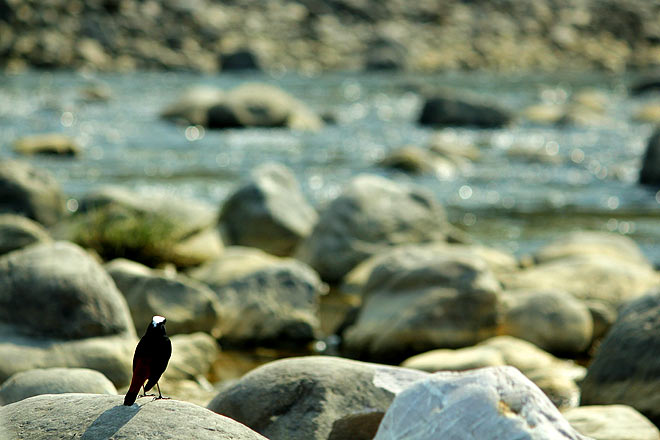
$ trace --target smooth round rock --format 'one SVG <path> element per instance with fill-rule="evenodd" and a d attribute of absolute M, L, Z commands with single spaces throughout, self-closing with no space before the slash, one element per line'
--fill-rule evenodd
<path fill-rule="evenodd" d="M 5 381 L 0 388 L 0 405 L 6 405 L 29 397 L 44 394 L 82 393 L 101 394 L 117 394 L 117 390 L 111 381 L 98 371 L 84 368 L 50 368 L 46 369 L 34 369 L 15 374 Z"/>
<path fill-rule="evenodd" d="M 590 405 L 565 410 L 562 414 L 577 431 L 596 440 L 660 440 L 660 431 L 647 418 L 631 407 L 624 405 Z"/>
<path fill-rule="evenodd" d="M 0 255 L 25 247 L 32 244 L 52 241 L 48 232 L 38 223 L 26 217 L 10 214 L 0 214 Z"/>

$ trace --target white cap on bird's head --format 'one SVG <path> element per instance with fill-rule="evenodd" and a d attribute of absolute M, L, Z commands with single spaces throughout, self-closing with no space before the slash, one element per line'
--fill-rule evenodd
<path fill-rule="evenodd" d="M 154 327 L 156 327 L 159 325 L 165 324 L 166 320 L 166 318 L 162 316 L 158 315 L 154 315 L 156 316 L 153 316 L 151 325 Z"/>

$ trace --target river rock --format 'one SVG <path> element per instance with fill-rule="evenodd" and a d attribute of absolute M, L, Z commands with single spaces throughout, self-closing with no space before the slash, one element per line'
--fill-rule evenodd
<path fill-rule="evenodd" d="M 189 125 L 201 125 L 206 126 L 208 121 L 207 114 L 209 108 L 223 100 L 225 92 L 219 89 L 208 86 L 196 86 L 185 90 L 177 100 L 166 107 L 161 113 L 162 118 L 178 123 Z"/>
<path fill-rule="evenodd" d="M 508 112 L 494 105 L 475 102 L 468 99 L 460 98 L 449 96 L 435 96 L 426 98 L 419 119 L 419 123 L 423 125 L 427 125 L 439 127 L 448 126 L 472 126 L 482 128 L 494 128 L 506 125 L 511 121 L 512 117 Z"/>
<path fill-rule="evenodd" d="M 33 135 L 20 138 L 14 141 L 13 147 L 15 152 L 25 155 L 44 154 L 68 156 L 75 156 L 81 153 L 80 147 L 75 140 L 65 135 L 58 133 L 47 133 L 45 134 Z"/>
<path fill-rule="evenodd" d="M 401 244 L 442 241 L 446 239 L 449 227 L 442 206 L 421 188 L 402 184 L 374 175 L 360 175 L 352 180 L 339 196 L 326 207 L 309 237 L 301 244 L 297 256 L 317 270 L 323 279 L 330 282 L 337 282 L 357 264 L 371 256 L 386 251 L 389 247 Z"/>
<path fill-rule="evenodd" d="M 248 344 L 284 345 L 306 343 L 316 338 L 319 328 L 319 309 L 320 295 L 326 292 L 326 288 L 312 268 L 301 262 L 290 258 L 279 258 L 254 248 L 228 247 L 223 256 L 190 271 L 190 276 L 209 285 L 216 293 L 223 309 L 220 327 L 223 341 L 239 345 Z"/>
<path fill-rule="evenodd" d="M 543 393 L 528 379 L 512 366 L 486 368 L 462 373 L 442 372 L 417 382 L 406 389 L 396 397 L 387 411 L 378 430 L 375 440 L 398 439 L 461 439 L 465 438 L 494 439 L 532 438 L 545 439 L 588 439 L 575 431 Z"/>
<path fill-rule="evenodd" d="M 647 146 L 644 156 L 642 159 L 642 164 L 639 176 L 639 180 L 640 184 L 657 186 L 660 185 L 660 130 L 656 130 L 649 140 Z"/>
<path fill-rule="evenodd" d="M 230 195 L 221 208 L 219 222 L 228 238 L 229 244 L 259 248 L 274 255 L 283 256 L 291 255 L 301 240 L 308 237 L 318 217 L 315 210 L 306 200 L 295 177 L 290 169 L 281 164 L 269 163 L 256 168 L 251 174 L 250 180 Z"/>
<path fill-rule="evenodd" d="M 198 332 L 191 334 L 183 334 L 175 335 L 170 338 L 172 343 L 172 356 L 163 377 L 164 381 L 171 382 L 185 380 L 198 380 L 207 374 L 216 360 L 220 350 L 218 344 L 214 338 L 205 333 Z M 167 324 L 169 327 L 169 317 Z"/>
<path fill-rule="evenodd" d="M 565 361 L 557 358 L 528 342 L 509 336 L 498 336 L 487 340 L 475 346 L 458 349 L 437 349 L 411 357 L 403 362 L 402 366 L 430 372 L 443 371 L 461 371 L 492 366 L 509 365 L 515 367 L 541 388 L 556 406 L 560 408 L 568 408 L 575 407 L 579 401 L 579 389 L 576 382 L 584 377 L 585 369 L 569 361 Z"/>
<path fill-rule="evenodd" d="M 389 38 L 383 37 L 379 37 L 368 43 L 366 50 L 365 63 L 365 69 L 371 71 L 389 71 L 404 70 L 407 63 L 407 51 L 404 46 Z"/>
<path fill-rule="evenodd" d="M 126 260 L 114 260 L 106 265 L 106 269 L 126 299 L 138 334 L 142 334 L 154 315 L 162 315 L 167 317 L 167 332 L 171 335 L 182 333 L 204 332 L 219 335 L 219 322 L 221 314 L 221 306 L 214 292 L 207 286 L 183 275 L 171 276 L 160 270 L 152 270 L 140 264 Z"/>
<path fill-rule="evenodd" d="M 631 407 L 624 405 L 593 405 L 579 407 L 566 410 L 562 414 L 577 431 L 596 440 L 660 440 L 660 431 L 647 418 Z"/>
<path fill-rule="evenodd" d="M 574 256 L 589 255 L 606 255 L 640 263 L 644 265 L 651 265 L 637 244 L 630 238 L 619 234 L 599 231 L 575 231 L 558 238 L 540 248 L 533 255 L 535 262 L 541 264 L 560 259 Z"/>
<path fill-rule="evenodd" d="M 246 83 L 225 93 L 221 100 L 207 109 L 207 127 L 212 128 L 275 127 L 286 127 L 297 130 L 319 130 L 323 124 L 322 119 L 304 104 L 278 87 L 262 83 Z"/>
<path fill-rule="evenodd" d="M 34 369 L 14 374 L 0 386 L 0 405 L 6 405 L 30 397 L 43 394 L 81 393 L 102 394 L 117 394 L 117 390 L 111 381 L 98 371 L 82 368 L 50 368 L 46 369 Z"/>
<path fill-rule="evenodd" d="M 410 384 L 427 376 L 426 373 L 397 367 L 366 363 L 328 356 L 322 357 L 310 357 L 292 358 L 271 362 L 251 371 L 233 385 L 219 393 L 207 407 L 218 413 L 237 420 L 272 440 L 284 439 L 298 440 L 337 438 L 341 431 L 348 438 L 357 438 L 359 432 L 363 433 L 369 423 L 383 414 L 396 394 Z M 374 435 L 376 427 L 372 422 L 370 436 Z"/>
<path fill-rule="evenodd" d="M 0 417 L 4 422 L 0 427 L 0 437 L 9 440 L 17 440 L 25 437 L 28 431 L 30 439 L 39 440 L 52 439 L 55 432 L 58 438 L 77 438 L 95 440 L 114 438 L 141 438 L 178 439 L 191 438 L 203 440 L 219 438 L 241 440 L 265 440 L 265 438 L 237 422 L 190 403 L 173 400 L 164 400 L 140 399 L 131 407 L 122 405 L 123 396 L 112 396 L 101 394 L 73 394 L 43 395 L 29 398 L 0 408 Z M 53 416 L 53 408 L 57 408 L 57 417 Z"/>
<path fill-rule="evenodd" d="M 223 72 L 232 71 L 261 71 L 260 63 L 256 54 L 249 49 L 240 49 L 235 51 L 221 54 L 220 57 L 220 67 Z"/>
<path fill-rule="evenodd" d="M 582 391 L 582 403 L 586 405 L 605 404 L 626 404 L 638 410 L 656 424 L 660 423 L 660 359 L 657 355 L 660 350 L 660 291 L 656 290 L 633 301 L 622 307 L 615 323 L 600 345 L 587 371 L 587 375 L 581 385 Z"/>
<path fill-rule="evenodd" d="M 484 260 L 469 252 L 434 246 L 403 246 L 393 250 L 384 256 L 373 270 L 363 289 L 363 303 L 355 324 L 344 332 L 344 344 L 348 352 L 363 358 L 392 360 L 439 347 L 455 348 L 474 344 L 495 334 L 497 322 L 497 303 L 500 292 L 500 285 Z"/>
<path fill-rule="evenodd" d="M 639 95 L 654 91 L 660 91 L 660 74 L 656 74 L 641 78 L 635 81 L 630 87 L 630 91 L 631 95 Z"/>
<path fill-rule="evenodd" d="M 25 217 L 11 214 L 0 214 L 0 255 L 25 247 L 32 244 L 51 241 L 50 235 L 40 224 Z"/>
<path fill-rule="evenodd" d="M 147 196 L 119 187 L 103 187 L 81 198 L 79 210 L 66 221 L 59 225 L 54 233 L 56 236 L 69 239 L 94 250 L 105 259 L 124 258 L 141 262 L 150 265 L 156 265 L 169 262 L 182 267 L 200 264 L 220 255 L 224 246 L 216 229 L 217 213 L 209 206 L 198 201 L 180 199 L 169 195 L 159 195 Z"/>
<path fill-rule="evenodd" d="M 660 124 L 660 103 L 649 103 L 644 105 L 637 110 L 633 116 L 632 119 L 637 122 L 657 124 Z"/>
<path fill-rule="evenodd" d="M 58 184 L 52 175 L 47 171 L 34 167 L 26 162 L 15 160 L 1 160 L 0 165 L 0 213 L 14 213 L 31 218 L 42 224 L 49 226 L 57 222 L 64 215 L 64 199 Z"/>
<path fill-rule="evenodd" d="M 0 381 L 17 372 L 29 369 L 61 366 L 66 367 L 86 367 L 99 370 L 118 386 L 130 379 L 130 360 L 135 341 L 135 335 L 130 314 L 124 299 L 109 276 L 97 262 L 76 245 L 65 242 L 57 242 L 36 245 L 9 253 L 0 259 L 0 358 L 13 360 L 6 363 L 0 363 Z"/>
<path fill-rule="evenodd" d="M 392 150 L 388 155 L 378 162 L 379 166 L 393 169 L 412 174 L 421 174 L 430 173 L 442 178 L 448 178 L 454 176 L 457 171 L 457 166 L 449 159 L 426 149 L 411 145 Z"/>
<path fill-rule="evenodd" d="M 547 351 L 566 353 L 580 353 L 587 349 L 592 340 L 593 332 L 593 320 L 589 308 L 582 302 L 565 292 L 559 291 L 522 290 L 518 291 L 507 291 L 502 294 L 500 303 L 501 317 L 499 332 L 526 340 Z"/>

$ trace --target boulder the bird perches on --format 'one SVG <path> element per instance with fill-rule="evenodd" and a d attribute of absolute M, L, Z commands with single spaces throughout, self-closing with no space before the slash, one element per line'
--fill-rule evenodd
<path fill-rule="evenodd" d="M 165 370 L 171 355 L 172 349 L 171 342 L 166 333 L 165 326 L 166 319 L 161 316 L 154 316 L 145 333 L 139 342 L 136 348 L 133 360 L 133 370 L 131 383 L 123 404 L 129 406 L 133 404 L 138 396 L 140 388 L 144 387 L 144 394 L 157 385 L 159 395 L 154 400 L 163 398 L 158 385 L 158 381 Z"/>

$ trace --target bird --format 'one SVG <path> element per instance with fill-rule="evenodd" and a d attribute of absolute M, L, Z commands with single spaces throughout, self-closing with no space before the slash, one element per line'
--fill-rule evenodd
<path fill-rule="evenodd" d="M 171 356 L 172 350 L 171 342 L 166 333 L 165 326 L 166 320 L 163 316 L 155 315 L 152 319 L 144 334 L 137 345 L 133 359 L 133 368 L 131 384 L 125 396 L 124 405 L 129 406 L 133 405 L 142 386 L 145 394 L 156 385 L 158 390 L 159 395 L 153 399 L 163 399 L 158 382 L 161 376 L 164 372 Z"/>

